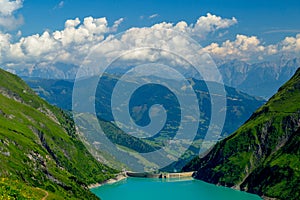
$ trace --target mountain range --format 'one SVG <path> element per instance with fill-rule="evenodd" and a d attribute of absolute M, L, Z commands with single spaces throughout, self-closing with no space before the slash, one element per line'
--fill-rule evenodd
<path fill-rule="evenodd" d="M 97 117 L 100 122 L 108 131 L 106 134 L 110 140 L 117 144 L 136 151 L 153 151 L 153 149 L 161 148 L 161 146 L 167 138 L 171 139 L 176 132 L 177 121 L 180 116 L 175 99 L 166 91 L 150 86 L 141 90 L 139 95 L 133 95 L 131 104 L 129 108 L 131 115 L 139 125 L 145 125 L 149 122 L 148 113 L 151 106 L 158 103 L 164 106 L 168 114 L 169 124 L 154 137 L 140 140 L 131 137 L 116 126 L 111 111 L 111 95 L 115 85 L 119 80 L 120 77 L 108 74 L 101 78 L 102 87 L 98 87 L 95 102 L 95 107 L 97 111 Z M 250 117 L 255 110 L 265 102 L 262 98 L 253 97 L 230 87 L 225 86 L 226 94 L 226 99 L 227 105 L 224 105 L 219 112 L 226 109 L 226 120 L 221 135 L 216 135 L 213 139 L 217 140 L 228 135 L 233 132 Z M 182 168 L 186 162 L 198 154 L 201 142 L 205 136 L 210 121 L 211 113 L 210 95 L 207 89 L 205 82 L 197 79 L 190 79 L 199 101 L 199 107 L 201 114 L 201 120 L 199 120 L 199 127 L 193 143 L 190 149 L 183 156 L 180 160 L 164 170 L 169 171 L 178 170 Z M 29 78 L 25 78 L 25 80 L 33 89 L 36 93 L 49 102 L 63 109 L 72 110 L 72 95 L 74 82 L 71 80 L 59 80 L 51 79 Z M 98 143 L 92 135 L 88 135 L 90 139 L 89 143 Z M 134 79 L 129 82 L 124 82 L 125 85 L 135 84 Z M 80 89 L 85 97 L 84 91 L 89 89 L 84 87 Z M 170 85 L 174 85 L 179 84 L 175 81 L 171 81 Z M 81 112 L 90 112 L 83 107 Z M 118 110 L 129 109 L 120 107 Z M 90 80 L 81 80 L 87 83 Z M 89 117 L 89 121 L 93 120 Z M 147 79 L 147 76 L 142 79 Z"/>
<path fill-rule="evenodd" d="M 247 93 L 255 96 L 259 96 L 267 99 L 274 95 L 279 87 L 292 77 L 292 76 L 299 67 L 300 65 L 300 58 L 291 59 L 287 59 L 283 57 L 278 61 L 271 61 L 252 64 L 247 63 L 242 61 L 234 60 L 223 64 L 219 66 L 220 73 L 222 74 L 224 83 L 230 86 L 238 89 Z"/>
<path fill-rule="evenodd" d="M 226 61 L 218 62 L 217 65 L 222 76 L 225 84 L 244 92 L 254 96 L 259 96 L 267 99 L 271 97 L 283 83 L 290 79 L 300 65 L 300 58 L 293 58 L 293 59 L 282 56 L 280 59 L 272 61 L 264 61 L 251 64 L 243 61 L 237 60 Z M 37 77 L 47 79 L 75 79 L 77 71 L 80 67 L 75 65 L 62 63 L 54 63 L 50 65 L 44 66 L 44 64 L 37 64 L 32 67 L 18 70 L 16 69 L 15 73 L 23 77 Z M 124 74 L 123 70 L 120 66 L 120 69 L 116 68 L 113 73 L 120 74 Z M 186 77 L 195 77 L 187 72 Z"/>

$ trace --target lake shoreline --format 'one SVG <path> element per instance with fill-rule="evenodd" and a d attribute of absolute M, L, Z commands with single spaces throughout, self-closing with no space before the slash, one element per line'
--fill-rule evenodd
<path fill-rule="evenodd" d="M 129 176 L 125 175 L 127 174 L 123 172 L 118 174 L 117 173 L 116 177 L 109 179 L 100 183 L 98 183 L 92 184 L 88 186 L 89 189 L 93 189 L 99 187 L 100 187 L 106 184 L 112 184 L 123 180 L 127 178 Z"/>
<path fill-rule="evenodd" d="M 261 199 L 266 200 L 279 200 L 279 199 L 271 197 L 265 196 L 266 195 L 261 195 L 253 193 L 251 193 L 246 191 L 240 190 L 242 189 L 238 186 L 228 187 L 221 184 L 215 184 L 201 180 L 202 179 L 196 178 L 194 175 L 194 179 L 198 180 L 211 184 L 218 186 L 225 187 L 238 191 L 244 192 L 255 195 L 259 196 Z"/>
<path fill-rule="evenodd" d="M 121 181 L 128 178 L 128 177 L 145 178 L 154 178 L 163 179 L 167 177 L 162 177 L 154 176 L 156 177 L 150 176 L 139 176 L 139 175 L 143 173 L 130 172 L 126 171 L 127 172 L 122 172 L 116 175 L 116 177 L 112 178 L 109 179 L 100 183 L 97 183 L 89 185 L 88 188 L 91 189 L 97 188 L 107 184 L 113 184 Z M 275 198 L 273 198 L 265 196 L 259 196 L 264 200 L 278 200 Z M 200 179 L 198 179 L 193 176 L 194 174 L 193 175 L 187 174 L 184 175 L 186 176 L 181 176 L 182 178 L 187 177 L 191 177 L 197 180 L 203 181 Z M 243 191 L 236 187 L 227 187 L 238 191 Z M 174 174 L 172 173 L 160 173 L 163 174 Z M 219 185 L 217 184 L 213 184 L 217 186 Z M 181 174 L 179 173 L 173 173 L 176 174 Z M 168 177 L 168 179 L 171 178 L 173 177 Z M 250 193 L 248 194 L 252 194 L 254 193 Z M 191 173 L 193 172 L 188 172 Z M 146 172 L 145 174 L 147 174 Z M 137 174 L 138 176 L 136 176 Z M 175 178 L 174 176 L 173 178 Z M 206 183 L 208 183 L 207 181 Z M 221 186 L 220 184 L 219 186 Z M 248 193 L 247 191 L 246 193 Z"/>
<path fill-rule="evenodd" d="M 129 177 L 124 181 L 122 181 L 116 184 L 107 184 L 91 190 L 91 192 L 95 194 L 98 197 L 105 200 L 114 199 L 123 199 L 138 200 L 142 198 L 145 200 L 162 199 L 171 199 L 175 200 L 190 199 L 195 199 L 196 200 L 198 196 L 203 196 L 213 200 L 225 199 L 229 199 L 236 200 L 242 199 L 263 200 L 257 195 L 252 194 L 231 189 L 232 188 L 221 187 L 201 181 L 197 181 L 193 178 L 185 179 L 189 177 L 175 178 L 158 178 L 136 177 Z"/>
<path fill-rule="evenodd" d="M 125 171 L 126 172 L 122 172 L 116 175 L 116 177 L 112 178 L 102 182 L 89 185 L 88 188 L 91 189 L 95 188 L 100 187 L 106 184 L 112 184 L 123 180 L 129 177 L 148 178 L 154 178 L 163 179 L 176 178 L 193 177 L 193 174 L 196 172 L 190 172 L 172 173 L 162 172 L 157 174 L 153 173 L 140 172 L 142 173 L 137 172 Z"/>

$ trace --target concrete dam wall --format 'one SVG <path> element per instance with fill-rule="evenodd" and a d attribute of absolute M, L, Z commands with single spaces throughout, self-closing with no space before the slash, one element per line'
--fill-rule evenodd
<path fill-rule="evenodd" d="M 191 172 L 174 173 L 163 173 L 165 172 L 157 173 L 140 172 L 126 172 L 126 175 L 130 177 L 134 177 L 149 178 L 180 178 L 189 177 L 193 177 L 193 176 L 195 172 L 193 171 Z"/>

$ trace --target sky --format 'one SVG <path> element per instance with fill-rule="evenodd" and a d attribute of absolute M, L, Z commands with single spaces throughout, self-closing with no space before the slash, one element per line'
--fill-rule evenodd
<path fill-rule="evenodd" d="M 104 17 L 111 23 L 120 18 L 124 18 L 124 21 L 119 30 L 122 31 L 132 27 L 139 27 L 148 26 L 165 21 L 175 23 L 183 20 L 190 24 L 195 22 L 199 17 L 208 13 L 228 18 L 235 17 L 239 22 L 238 26 L 233 27 L 232 34 L 237 33 L 241 33 L 249 35 L 256 35 L 262 38 L 267 42 L 271 42 L 275 39 L 282 39 L 286 36 L 291 36 L 300 31 L 300 22 L 296 19 L 300 19 L 300 1 L 294 0 L 253 0 L 249 1 L 237 0 L 151 0 L 144 1 L 134 0 L 91 0 L 87 1 L 77 0 L 66 0 L 62 1 L 48 0 L 41 1 L 39 0 L 24 0 L 22 8 L 17 13 L 24 16 L 24 23 L 20 28 L 24 35 L 39 33 L 47 29 L 52 30 L 62 29 L 66 20 L 78 17 L 81 18 L 92 16 L 95 18 Z"/>
<path fill-rule="evenodd" d="M 300 51 L 300 6 L 299 0 L 254 0 L 250 1 L 234 0 L 146 0 L 142 1 L 132 0 L 91 0 L 87 1 L 79 0 L 0 0 L 0 66 L 4 68 L 12 67 L 13 68 L 31 66 L 37 63 L 58 62 L 65 62 L 78 65 L 79 60 L 86 55 L 88 50 L 97 43 L 102 42 L 109 35 L 115 35 L 122 32 L 134 38 L 137 34 L 152 33 L 166 28 L 183 32 L 196 40 L 209 53 L 215 58 L 228 60 L 233 59 L 238 59 L 249 62 L 256 62 L 260 60 L 273 59 L 282 54 L 298 55 Z M 122 46 L 139 47 L 137 42 L 119 40 L 118 44 Z M 149 44 L 161 39 L 156 36 L 148 40 Z M 69 56 L 79 54 L 79 49 L 82 56 L 76 56 L 80 59 L 71 58 Z"/>

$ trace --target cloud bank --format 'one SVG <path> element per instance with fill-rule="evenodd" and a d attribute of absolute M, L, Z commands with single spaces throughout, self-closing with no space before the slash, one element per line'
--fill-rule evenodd
<path fill-rule="evenodd" d="M 45 67 L 58 62 L 80 66 L 85 57 L 89 54 L 90 50 L 105 40 L 103 48 L 98 52 L 105 55 L 109 59 L 117 56 L 129 50 L 147 47 L 162 49 L 170 51 L 175 48 L 180 53 L 182 57 L 188 57 L 191 53 L 192 49 L 189 43 L 182 35 L 192 37 L 200 43 L 206 39 L 210 34 L 222 34 L 227 31 L 232 26 L 238 23 L 237 18 L 224 18 L 208 13 L 207 15 L 199 17 L 193 25 L 183 21 L 174 24 L 165 22 L 157 23 L 150 27 L 131 28 L 120 35 L 116 34 L 120 25 L 124 21 L 123 17 L 110 25 L 105 17 L 101 18 L 86 17 L 82 21 L 78 18 L 66 20 L 64 30 L 57 30 L 52 32 L 46 31 L 41 34 L 37 34 L 20 38 L 17 42 L 12 42 L 12 35 L 0 32 L 0 64 L 4 68 L 13 70 L 23 68 L 29 68 L 43 66 Z M 199 52 L 199 55 L 204 52 L 208 53 L 214 58 L 222 60 L 226 60 L 237 59 L 251 62 L 267 58 L 267 57 L 283 53 L 296 54 L 300 52 L 300 33 L 293 37 L 287 37 L 283 40 L 275 44 L 267 45 L 255 36 L 248 36 L 239 34 L 232 40 L 226 40 L 222 42 L 209 44 L 203 48 L 203 52 Z M 140 51 L 123 57 L 124 62 L 142 62 L 147 61 L 154 62 L 158 59 L 164 58 L 170 65 L 175 58 L 166 54 L 147 51 Z M 14 11 L 22 7 L 22 1 L 3 1 L 2 4 L 7 6 L 0 9 L 1 16 L 11 16 Z"/>

